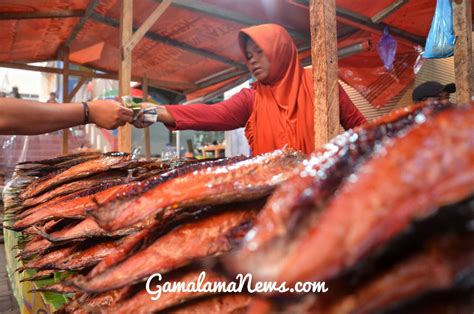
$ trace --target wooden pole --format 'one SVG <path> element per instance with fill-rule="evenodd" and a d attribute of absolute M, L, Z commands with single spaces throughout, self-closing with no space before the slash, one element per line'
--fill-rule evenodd
<path fill-rule="evenodd" d="M 12 20 L 33 19 L 42 19 L 65 18 L 75 18 L 84 16 L 85 13 L 84 10 L 62 10 L 58 9 L 57 11 L 53 12 L 17 12 L 13 11 L 9 12 L 0 12 L 0 20 Z M 5 8 L 8 10 L 8 7 Z"/>
<path fill-rule="evenodd" d="M 456 35 L 456 39 L 454 56 L 456 89 L 457 103 L 465 103 L 470 102 L 473 94 L 474 85 L 474 73 L 472 67 L 473 62 L 472 57 L 472 0 L 455 0 L 452 2 L 453 6 L 453 15 L 454 31 Z"/>
<path fill-rule="evenodd" d="M 132 37 L 133 17 L 133 0 L 122 0 L 121 3 L 120 30 L 121 56 L 120 60 L 121 60 L 119 71 L 119 96 L 130 95 L 131 69 L 131 59 L 132 55 L 131 50 L 125 49 L 125 46 Z M 120 151 L 131 152 L 132 148 L 132 129 L 130 124 L 127 124 L 119 128 L 118 147 Z"/>
<path fill-rule="evenodd" d="M 315 149 L 326 143 L 333 137 L 337 135 L 339 130 L 339 97 L 338 74 L 337 43 L 336 20 L 336 5 L 335 0 L 310 0 L 310 9 L 311 44 L 314 98 L 314 129 Z"/>
<path fill-rule="evenodd" d="M 171 0 L 164 0 L 150 15 L 143 23 L 133 34 L 129 42 L 127 42 L 124 46 L 125 49 L 132 51 L 133 49 L 138 43 L 145 35 L 171 4 Z"/>
<path fill-rule="evenodd" d="M 192 83 L 182 82 L 175 82 L 159 80 L 153 80 L 149 79 L 149 85 L 153 86 L 172 92 L 176 94 L 182 94 L 182 92 L 174 90 L 174 88 L 181 90 L 196 89 L 197 85 Z M 0 62 L 0 67 L 19 69 L 39 72 L 46 73 L 53 73 L 62 74 L 63 70 L 58 68 L 35 66 L 20 63 L 10 62 Z M 117 80 L 119 76 L 115 73 L 106 73 L 88 72 L 77 70 L 69 70 L 69 75 L 90 78 L 95 78 L 112 79 Z M 142 78 L 132 76 L 132 80 L 138 81 Z"/>
<path fill-rule="evenodd" d="M 69 67 L 69 48 L 65 47 L 63 50 L 63 72 L 62 70 L 63 78 L 63 103 L 65 103 L 69 102 Z M 68 144 L 68 140 L 69 130 L 65 128 L 62 132 L 62 153 L 63 155 L 67 155 L 69 149 Z"/>
<path fill-rule="evenodd" d="M 151 146 L 150 131 L 150 127 L 146 127 L 144 130 L 145 142 L 145 155 L 147 160 L 151 160 Z M 144 102 L 148 101 L 148 79 L 146 75 L 144 75 L 142 83 L 143 95 L 143 100 Z"/>

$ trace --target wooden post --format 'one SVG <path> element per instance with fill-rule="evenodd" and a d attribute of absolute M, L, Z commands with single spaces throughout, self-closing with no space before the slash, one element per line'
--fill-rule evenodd
<path fill-rule="evenodd" d="M 63 68 L 62 72 L 63 78 L 63 103 L 65 103 L 69 102 L 68 97 L 69 99 L 69 48 L 65 47 L 63 50 Z M 62 132 L 62 155 L 67 155 L 68 153 L 68 140 L 69 130 L 65 128 Z"/>
<path fill-rule="evenodd" d="M 146 127 L 144 130 L 145 142 L 145 155 L 147 160 L 151 160 L 151 146 L 150 131 L 150 127 Z M 143 94 L 143 100 L 144 102 L 148 101 L 148 79 L 146 75 L 143 78 L 142 84 Z"/>
<path fill-rule="evenodd" d="M 336 20 L 336 5 L 335 0 L 310 0 L 310 9 L 311 44 L 314 98 L 314 123 L 315 149 L 326 143 L 333 137 L 337 135 L 339 130 L 339 97 L 338 74 L 337 43 Z"/>
<path fill-rule="evenodd" d="M 138 30 L 134 33 L 130 39 L 124 46 L 125 49 L 132 51 L 133 49 L 138 43 L 145 35 L 171 4 L 171 0 L 164 0 L 148 17 L 143 23 Z"/>
<path fill-rule="evenodd" d="M 473 94 L 474 82 L 472 63 L 473 63 L 472 56 L 472 0 L 455 0 L 452 2 L 453 6 L 453 15 L 454 31 L 456 35 L 456 39 L 454 56 L 456 89 L 457 103 L 466 103 L 470 101 Z"/>
<path fill-rule="evenodd" d="M 128 41 L 131 39 L 133 30 L 132 28 L 133 24 L 133 0 L 122 0 L 121 3 L 120 29 L 121 57 L 121 61 L 119 69 L 119 96 L 130 95 L 131 69 L 131 58 L 132 54 L 130 50 L 124 48 Z M 127 124 L 119 128 L 118 147 L 120 151 L 131 152 L 132 148 L 132 128 L 130 124 Z"/>

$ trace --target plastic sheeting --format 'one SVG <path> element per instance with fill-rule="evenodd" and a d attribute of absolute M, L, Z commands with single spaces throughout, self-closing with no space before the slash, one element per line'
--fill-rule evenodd
<path fill-rule="evenodd" d="M 0 136 L 0 171 L 5 175 L 5 181 L 10 178 L 16 164 L 20 162 L 41 160 L 61 156 L 62 132 L 59 131 L 46 134 L 31 136 L 19 136 L 15 135 L 11 136 Z M 84 137 L 84 133 L 81 127 L 76 128 L 71 128 L 69 134 L 69 152 L 75 152 L 86 144 L 87 142 Z"/>
<path fill-rule="evenodd" d="M 374 50 L 366 51 L 351 57 L 339 60 L 339 78 L 355 89 L 369 102 L 377 108 L 383 107 L 387 103 L 395 96 L 405 89 L 414 79 L 413 65 L 417 57 L 417 53 L 414 47 L 410 47 L 399 43 L 396 57 L 391 71 L 387 71 L 379 57 Z M 351 38 L 346 40 L 347 45 L 364 40 L 369 40 L 373 43 L 377 43 L 380 39 L 379 35 L 361 31 L 356 34 Z"/>

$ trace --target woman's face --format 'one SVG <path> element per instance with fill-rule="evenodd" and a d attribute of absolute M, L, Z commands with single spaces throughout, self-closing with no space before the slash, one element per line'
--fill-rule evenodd
<path fill-rule="evenodd" d="M 257 45 L 253 40 L 249 39 L 246 46 L 246 53 L 247 63 L 250 71 L 259 81 L 263 81 L 268 78 L 270 69 L 270 62 L 261 49 Z"/>

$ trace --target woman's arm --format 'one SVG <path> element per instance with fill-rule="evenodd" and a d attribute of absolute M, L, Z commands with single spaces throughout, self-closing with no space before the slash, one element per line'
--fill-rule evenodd
<path fill-rule="evenodd" d="M 341 124 L 345 130 L 351 129 L 366 123 L 366 119 L 354 104 L 340 84 L 339 85 L 339 91 L 340 113 L 340 120 Z"/>
<path fill-rule="evenodd" d="M 151 107 L 155 107 L 157 111 L 157 122 L 161 122 L 168 127 L 173 128 L 176 126 L 176 121 L 175 119 L 166 108 L 166 106 L 162 105 L 158 105 L 151 103 L 145 102 L 140 103 L 142 109 L 137 116 L 133 124 L 136 128 L 144 128 L 149 126 L 153 124 L 153 122 L 149 122 L 144 120 L 144 110 Z"/>
<path fill-rule="evenodd" d="M 51 104 L 12 98 L 0 98 L 0 134 L 11 135 L 31 135 L 45 133 L 80 125 L 84 122 L 84 112 L 83 105 L 79 103 Z M 112 129 L 125 124 L 127 122 L 132 122 L 133 112 L 113 100 L 97 100 L 88 102 L 89 110 L 89 122 L 103 128 Z"/>
<path fill-rule="evenodd" d="M 217 131 L 231 130 L 241 127 L 245 125 L 252 111 L 254 96 L 254 91 L 249 89 L 243 89 L 242 91 L 225 101 L 210 105 L 202 104 L 180 105 L 157 105 L 158 117 L 158 121 L 163 123 L 172 130 L 185 130 L 190 129 L 194 130 Z M 145 127 L 151 124 L 143 121 L 143 115 L 141 112 L 134 124 L 137 127 Z M 153 104 L 143 102 L 142 107 L 145 108 Z"/>

